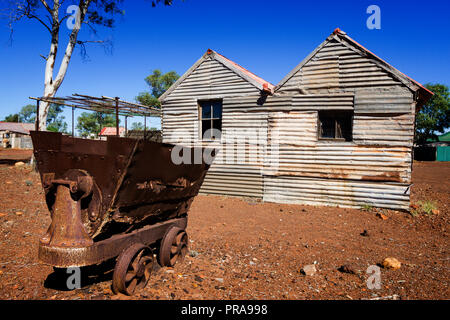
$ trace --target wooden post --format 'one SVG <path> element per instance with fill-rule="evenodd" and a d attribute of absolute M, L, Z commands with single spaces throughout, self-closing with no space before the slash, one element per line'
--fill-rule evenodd
<path fill-rule="evenodd" d="M 119 115 L 118 111 L 119 107 L 119 97 L 115 97 L 116 106 L 115 104 L 116 111 L 115 109 L 116 113 L 116 135 L 118 138 L 119 134 Z"/>
<path fill-rule="evenodd" d="M 40 100 L 37 100 L 36 118 L 35 125 L 35 131 L 39 131 L 39 112 Z"/>

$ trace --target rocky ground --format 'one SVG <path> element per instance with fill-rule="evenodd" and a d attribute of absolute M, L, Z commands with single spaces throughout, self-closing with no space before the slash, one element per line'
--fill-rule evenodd
<path fill-rule="evenodd" d="M 188 231 L 190 238 L 190 252 L 183 262 L 172 269 L 156 267 L 147 286 L 132 297 L 113 294 L 111 290 L 111 274 L 106 267 L 101 269 L 106 273 L 99 277 L 92 276 L 82 281 L 82 289 L 64 290 L 64 282 L 57 278 L 51 267 L 39 263 L 37 259 L 38 239 L 47 229 L 50 219 L 44 203 L 43 193 L 38 175 L 28 167 L 0 164 L 0 299 L 392 299 L 449 299 L 449 223 L 450 163 L 415 163 L 413 172 L 412 203 L 414 207 L 414 215 L 404 212 L 366 208 L 364 210 L 265 203 L 245 199 L 217 196 L 198 196 L 193 203 L 189 216 Z M 372 271 L 379 267 L 381 284 L 379 289 L 367 287 L 367 279 L 374 274 L 366 272 L 371 265 Z M 390 257 L 397 259 L 402 264 L 398 270 L 382 267 L 384 259 Z M 434 201 L 436 207 L 433 213 L 423 213 L 420 208 L 424 201 Z"/>

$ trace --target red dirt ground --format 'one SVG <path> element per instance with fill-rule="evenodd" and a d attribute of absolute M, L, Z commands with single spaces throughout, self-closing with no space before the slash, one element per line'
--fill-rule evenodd
<path fill-rule="evenodd" d="M 427 200 L 435 201 L 440 214 L 420 214 L 413 217 L 410 213 L 387 210 L 370 209 L 366 211 L 354 209 L 261 203 L 253 200 L 218 196 L 198 196 L 193 203 L 189 217 L 188 229 L 191 251 L 182 264 L 176 265 L 174 269 L 156 267 L 147 286 L 131 298 L 112 294 L 111 289 L 111 276 L 87 282 L 82 288 L 71 291 L 57 290 L 62 286 L 54 281 L 52 268 L 37 262 L 38 239 L 45 232 L 50 221 L 38 175 L 29 168 L 0 165 L 0 299 L 379 299 L 396 295 L 401 299 L 449 299 L 449 225 L 450 163 L 415 163 L 413 172 L 412 203 Z M 366 284 L 368 266 L 382 263 L 385 257 L 395 257 L 403 264 L 399 270 L 381 269 L 381 289 L 369 289 Z M 302 266 L 314 263 L 318 271 L 315 275 L 307 276 L 300 273 Z M 341 265 L 349 265 L 355 274 L 343 273 L 337 270 Z M 378 211 L 386 216 L 386 220 L 377 217 Z M 369 236 L 360 235 L 366 229 Z"/>
<path fill-rule="evenodd" d="M 13 163 L 17 161 L 29 161 L 32 155 L 33 151 L 34 150 L 28 149 L 5 149 L 1 147 L 0 148 L 0 163 Z"/>

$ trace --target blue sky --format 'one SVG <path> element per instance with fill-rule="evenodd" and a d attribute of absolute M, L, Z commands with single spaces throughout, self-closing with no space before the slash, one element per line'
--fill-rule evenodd
<path fill-rule="evenodd" d="M 138 93 L 148 89 L 143 79 L 154 69 L 159 68 L 164 72 L 173 70 L 182 75 L 208 48 L 212 48 L 275 85 L 338 26 L 351 37 L 407 75 L 421 83 L 434 82 L 450 85 L 450 44 L 448 33 L 450 29 L 450 1 L 382 1 L 378 0 L 330 1 L 228 1 L 175 0 L 172 7 L 152 7 L 149 0 L 124 0 L 125 15 L 118 20 L 114 29 L 101 30 L 99 37 L 113 39 L 114 46 L 112 54 L 105 54 L 103 48 L 92 45 L 88 47 L 89 61 L 83 61 L 77 49 L 74 54 L 65 79 L 58 93 L 61 96 L 77 93 L 93 95 L 119 96 L 132 102 Z M 43 96 L 44 62 L 40 55 L 47 55 L 50 47 L 47 31 L 36 21 L 22 21 L 15 25 L 13 43 L 9 43 L 9 31 L 4 20 L 0 20 L 0 119 L 9 114 L 18 112 L 22 106 L 31 103 L 28 96 Z M 368 5 L 377 4 L 381 10 L 381 30 L 369 30 L 366 25 Z M 93 36 L 86 30 L 80 34 L 80 39 L 89 39 Z M 67 37 L 68 29 L 61 32 L 61 40 Z M 68 109 L 65 115 L 70 128 L 70 114 Z M 152 120 L 152 125 L 157 126 L 159 121 Z"/>

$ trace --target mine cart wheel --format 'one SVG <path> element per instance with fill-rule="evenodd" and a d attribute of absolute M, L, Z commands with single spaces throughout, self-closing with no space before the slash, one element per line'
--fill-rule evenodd
<path fill-rule="evenodd" d="M 136 243 L 124 250 L 119 256 L 116 263 L 113 275 L 113 291 L 116 293 L 120 293 L 128 295 L 132 295 L 136 289 L 140 289 L 145 287 L 149 279 L 153 266 L 153 253 L 150 248 L 140 243 Z"/>
<path fill-rule="evenodd" d="M 181 262 L 184 258 L 188 250 L 188 236 L 185 230 L 178 227 L 171 227 L 166 233 L 161 242 L 159 253 L 159 262 L 161 266 L 172 267 L 178 262 Z"/>

